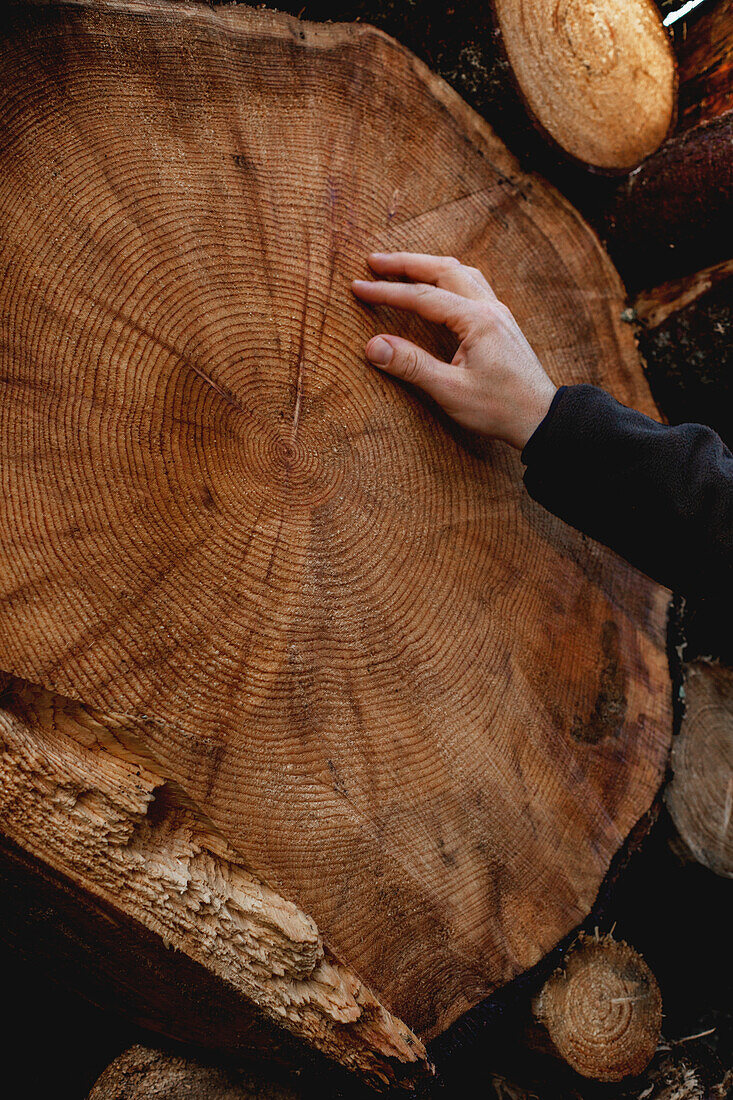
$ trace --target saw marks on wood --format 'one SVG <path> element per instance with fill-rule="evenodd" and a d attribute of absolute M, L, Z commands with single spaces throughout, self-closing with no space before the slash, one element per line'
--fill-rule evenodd
<path fill-rule="evenodd" d="M 664 591 L 532 504 L 522 487 L 520 459 L 505 446 L 467 436 L 363 361 L 368 336 L 392 329 L 450 355 L 447 335 L 425 323 L 359 305 L 348 288 L 370 249 L 408 248 L 457 255 L 485 270 L 556 382 L 597 382 L 634 407 L 654 413 L 630 330 L 622 324 L 623 288 L 596 239 L 561 196 L 523 172 L 486 125 L 403 48 L 368 27 L 310 25 L 262 11 L 134 2 L 99 6 L 83 3 L 15 8 L 0 49 L 0 261 L 4 273 L 0 301 L 0 668 L 98 708 L 127 715 L 158 760 L 267 883 L 312 915 L 332 952 L 361 976 L 385 1005 L 426 1037 L 538 959 L 587 914 L 611 859 L 659 786 L 670 735 Z"/>
<path fill-rule="evenodd" d="M 609 1083 L 640 1074 L 649 1064 L 657 1049 L 662 1027 L 662 998 L 657 982 L 642 956 L 623 941 L 614 941 L 610 935 L 600 938 L 582 936 L 566 956 L 562 968 L 548 979 L 533 1004 L 534 1015 L 546 1028 L 554 1051 L 582 1076 Z"/>
<path fill-rule="evenodd" d="M 522 96 L 539 127 L 572 156 L 594 167 L 615 171 L 628 171 L 657 149 L 673 125 L 676 106 L 676 67 L 671 43 L 653 0 L 492 0 L 503 44 Z"/>

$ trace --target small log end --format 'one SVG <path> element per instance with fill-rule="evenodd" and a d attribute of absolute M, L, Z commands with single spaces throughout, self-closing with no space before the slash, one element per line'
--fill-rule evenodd
<path fill-rule="evenodd" d="M 605 1082 L 613 1082 L 643 1072 L 655 1053 L 661 1033 L 662 1009 L 661 995 L 655 978 L 643 958 L 630 946 L 609 936 L 598 938 L 582 935 L 566 957 L 564 966 L 548 979 L 533 1003 L 534 1016 L 547 1031 L 554 1053 L 582 1076 Z"/>

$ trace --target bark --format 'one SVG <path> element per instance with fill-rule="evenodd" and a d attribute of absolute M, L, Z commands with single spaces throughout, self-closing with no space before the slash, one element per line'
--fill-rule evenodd
<path fill-rule="evenodd" d="M 485 269 L 556 381 L 601 383 L 624 402 L 654 414 L 631 331 L 621 321 L 623 290 L 595 236 L 556 191 L 524 172 L 488 127 L 405 49 L 370 28 L 305 24 L 271 13 L 130 0 L 117 3 L 25 4 L 12 10 L 2 52 L 0 211 L 3 245 L 0 566 L 0 668 L 119 720 L 142 742 L 158 768 L 214 825 L 256 879 L 318 926 L 302 949 L 314 967 L 321 937 L 331 966 L 345 967 L 343 1012 L 398 1018 L 423 1041 L 541 958 L 588 915 L 611 861 L 656 795 L 671 738 L 664 591 L 526 500 L 518 456 L 436 419 L 419 397 L 364 366 L 363 343 L 388 325 L 448 356 L 452 342 L 423 323 L 359 306 L 347 289 L 374 246 L 456 253 Z M 287 957 L 285 974 L 296 981 L 304 961 Z M 210 950 L 232 946 L 222 928 Z"/>
<path fill-rule="evenodd" d="M 687 274 L 730 258 L 731 239 L 728 227 L 733 199 L 733 66 L 733 0 L 722 0 L 706 9 L 679 44 L 680 124 L 677 133 L 625 180 L 611 206 L 605 229 L 613 257 L 633 290 Z"/>
<path fill-rule="evenodd" d="M 697 662 L 687 667 L 685 678 L 685 714 L 680 734 L 675 739 L 671 760 L 672 776 L 665 793 L 668 808 L 682 840 L 697 861 L 722 876 L 733 877 L 733 670 L 714 663 Z"/>
<path fill-rule="evenodd" d="M 688 28 L 678 48 L 680 81 L 679 116 L 679 129 L 686 130 L 729 112 L 733 107 L 733 5 L 730 0 L 715 0 L 699 16 L 696 22 Z"/>
<path fill-rule="evenodd" d="M 536 1018 L 545 1030 L 555 1054 L 582 1076 L 611 1083 L 640 1073 L 650 1064 L 661 1035 L 662 1001 L 656 980 L 641 956 L 625 943 L 615 941 L 609 936 L 598 938 L 583 936 L 566 957 L 562 968 L 547 981 L 534 1001 L 533 1010 Z"/>

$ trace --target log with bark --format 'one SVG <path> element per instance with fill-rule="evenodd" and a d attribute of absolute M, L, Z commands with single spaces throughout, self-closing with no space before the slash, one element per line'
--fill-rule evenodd
<path fill-rule="evenodd" d="M 449 80 L 496 128 L 513 151 L 544 160 L 546 152 L 607 172 L 629 171 L 658 147 L 672 128 L 676 106 L 675 61 L 668 34 L 652 0 L 596 0 L 592 4 L 577 0 L 496 0 L 478 5 L 464 0 L 448 5 L 422 5 L 418 18 L 412 0 L 313 0 L 305 6 L 295 2 L 285 6 L 293 13 L 305 13 L 308 18 L 360 20 L 387 30 Z"/>
<path fill-rule="evenodd" d="M 733 246 L 730 211 L 733 207 L 733 0 L 717 0 L 702 12 L 678 45 L 679 73 L 679 123 L 674 136 L 625 180 L 611 206 L 605 230 L 611 252 L 631 288 L 637 289 L 689 274 L 697 270 L 730 259 Z"/>
<path fill-rule="evenodd" d="M 175 926 L 185 950 L 263 1010 L 358 1069 L 424 1059 L 421 1043 L 537 961 L 587 916 L 612 859 L 659 789 L 671 734 L 665 640 L 667 593 L 533 504 L 524 494 L 518 455 L 442 422 L 419 396 L 371 371 L 362 358 L 367 336 L 393 326 L 449 356 L 452 341 L 424 323 L 358 305 L 347 286 L 373 248 L 457 253 L 486 271 L 556 381 L 601 383 L 626 403 L 655 414 L 631 332 L 621 319 L 624 290 L 596 238 L 563 198 L 521 168 L 488 127 L 444 84 L 403 48 L 369 27 L 311 25 L 268 12 L 138 0 L 13 6 L 0 54 L 3 402 L 0 417 L 0 667 L 44 692 L 41 708 L 10 709 L 8 761 L 42 822 L 44 797 L 59 811 L 59 856 L 10 817 L 13 842 L 73 880 L 78 891 L 124 907 L 162 938 Z M 91 744 L 83 768 L 54 747 L 50 764 L 26 763 L 20 746 L 53 735 L 65 707 L 91 708 L 97 741 L 133 737 L 153 763 L 137 799 L 125 794 L 116 829 L 101 822 L 96 855 L 75 827 L 97 828 L 99 804 L 118 790 Z M 173 864 L 146 850 L 159 784 L 201 817 L 216 840 L 171 839 Z M 183 912 L 174 904 L 181 859 Z"/>

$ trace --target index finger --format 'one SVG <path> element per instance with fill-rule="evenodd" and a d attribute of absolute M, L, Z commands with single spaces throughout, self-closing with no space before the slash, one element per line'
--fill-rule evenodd
<path fill-rule="evenodd" d="M 450 292 L 424 283 L 400 283 L 383 281 L 353 280 L 352 285 L 355 294 L 364 301 L 409 310 L 430 321 L 444 324 L 463 340 L 468 331 L 474 307 L 472 301 Z"/>
<path fill-rule="evenodd" d="M 368 257 L 369 266 L 381 275 L 402 276 L 436 285 L 442 289 L 448 290 L 466 297 L 477 299 L 493 296 L 489 286 L 485 279 L 477 269 L 468 267 L 452 256 L 439 256 L 427 254 L 404 252 L 383 253 L 373 252 Z"/>

